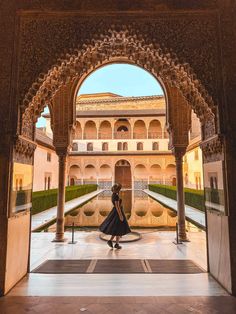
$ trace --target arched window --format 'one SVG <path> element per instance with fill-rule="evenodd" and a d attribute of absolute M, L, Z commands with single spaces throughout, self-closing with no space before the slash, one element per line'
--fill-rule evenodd
<path fill-rule="evenodd" d="M 123 144 L 123 150 L 128 150 L 128 144 L 129 143 L 125 142 Z"/>
<path fill-rule="evenodd" d="M 128 132 L 128 127 L 124 125 L 122 125 L 118 127 L 117 130 L 119 132 L 123 132 L 121 131 L 125 132 Z"/>
<path fill-rule="evenodd" d="M 105 142 L 103 143 L 102 144 L 102 150 L 104 151 L 108 151 L 108 144 L 109 143 Z"/>
<path fill-rule="evenodd" d="M 122 142 L 118 142 L 117 145 L 117 150 L 122 150 Z"/>
<path fill-rule="evenodd" d="M 159 143 L 157 142 L 153 142 L 152 145 L 152 150 L 159 150 Z"/>
<path fill-rule="evenodd" d="M 93 151 L 93 143 L 87 143 L 87 151 Z"/>
<path fill-rule="evenodd" d="M 143 150 L 143 144 L 144 143 L 141 142 L 137 143 L 137 150 Z"/>
<path fill-rule="evenodd" d="M 78 151 L 78 144 L 77 143 L 73 143 L 72 146 L 72 151 Z"/>

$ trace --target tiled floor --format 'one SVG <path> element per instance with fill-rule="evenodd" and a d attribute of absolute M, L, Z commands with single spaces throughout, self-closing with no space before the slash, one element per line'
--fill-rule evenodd
<path fill-rule="evenodd" d="M 189 313 L 202 314 L 236 314 L 236 299 L 228 296 L 226 297 L 121 297 L 106 297 L 102 298 L 94 297 L 13 297 L 5 297 L 0 299 L 0 314 L 26 314 L 30 313 L 39 314 L 43 313 L 52 314 L 59 314 L 68 313 L 73 314 L 77 313 L 98 314 L 171 314 L 185 314 Z"/>
<path fill-rule="evenodd" d="M 52 274 L 36 274 L 32 273 L 23 279 L 9 294 L 9 296 L 110 296 L 184 296 L 222 296 L 227 294 L 208 273 L 194 274 L 85 274 L 66 274 L 62 275 Z M 77 243 L 73 245 L 66 243 L 54 243 L 50 241 L 54 238 L 54 233 L 33 233 L 32 238 L 31 270 L 47 259 L 140 259 L 190 259 L 206 270 L 206 248 L 205 232 L 192 232 L 188 234 L 191 242 L 176 246 L 173 242 L 176 233 L 167 231 L 163 232 L 157 231 L 139 230 L 142 234 L 142 239 L 136 242 L 123 244 L 122 250 L 111 250 L 99 237 L 99 233 L 95 231 L 89 232 L 76 232 L 75 237 Z M 68 233 L 65 235 L 69 238 L 71 235 Z"/>

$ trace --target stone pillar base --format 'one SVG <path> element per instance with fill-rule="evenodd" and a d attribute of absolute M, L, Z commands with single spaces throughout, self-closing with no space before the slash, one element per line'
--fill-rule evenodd
<path fill-rule="evenodd" d="M 55 238 L 51 241 L 54 242 L 66 242 L 67 240 L 68 239 L 64 238 L 64 234 L 56 234 Z"/>

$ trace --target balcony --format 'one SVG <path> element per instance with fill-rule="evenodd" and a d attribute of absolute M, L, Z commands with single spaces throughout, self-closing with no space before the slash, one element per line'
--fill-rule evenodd
<path fill-rule="evenodd" d="M 157 132 L 148 132 L 148 139 L 157 139 L 166 138 L 164 137 L 163 136 L 163 135 L 161 131 Z"/>
<path fill-rule="evenodd" d="M 88 140 L 97 139 L 97 134 L 91 133 L 84 133 L 84 139 L 90 139 Z"/>
<path fill-rule="evenodd" d="M 114 139 L 131 139 L 131 134 L 130 132 L 122 131 L 116 131 L 118 132 L 114 132 Z"/>
<path fill-rule="evenodd" d="M 98 139 L 111 139 L 112 137 L 112 133 L 110 132 L 106 133 L 100 132 L 98 134 Z"/>

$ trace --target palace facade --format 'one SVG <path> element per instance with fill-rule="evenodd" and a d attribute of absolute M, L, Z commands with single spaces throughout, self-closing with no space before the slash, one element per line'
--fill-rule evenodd
<path fill-rule="evenodd" d="M 124 188 L 141 189 L 147 188 L 148 184 L 154 183 L 172 185 L 176 185 L 176 169 L 174 157 L 168 147 L 169 137 L 166 128 L 166 111 L 165 98 L 161 96 L 125 97 L 110 93 L 103 93 L 99 94 L 91 94 L 78 96 L 76 110 L 77 121 L 73 134 L 73 143 L 68 157 L 67 168 L 67 185 L 96 183 L 101 188 L 110 188 L 114 182 L 120 182 Z M 52 131 L 50 125 L 50 114 L 44 114 L 47 126 L 36 130 L 36 137 L 37 147 L 35 153 L 34 182 L 34 191 L 53 188 L 57 188 L 58 182 L 58 174 L 57 157 L 52 142 Z M 192 126 L 190 134 L 190 144 L 184 159 L 184 185 L 189 188 L 203 189 L 202 174 L 202 158 L 199 146 L 200 140 L 200 129 L 198 119 L 192 113 Z"/>

